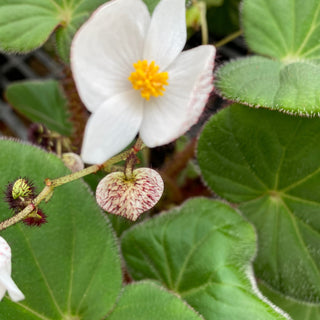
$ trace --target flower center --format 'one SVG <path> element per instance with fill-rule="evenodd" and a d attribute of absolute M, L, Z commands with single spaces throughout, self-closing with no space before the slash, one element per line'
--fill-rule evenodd
<path fill-rule="evenodd" d="M 149 65 L 147 60 L 139 61 L 133 64 L 135 71 L 131 73 L 130 77 L 127 79 L 131 81 L 133 89 L 140 90 L 141 96 L 147 100 L 149 100 L 151 96 L 157 97 L 160 95 L 162 95 L 165 90 L 164 85 L 168 85 L 168 72 L 158 72 L 159 66 L 155 65 L 155 63 L 153 60 Z"/>

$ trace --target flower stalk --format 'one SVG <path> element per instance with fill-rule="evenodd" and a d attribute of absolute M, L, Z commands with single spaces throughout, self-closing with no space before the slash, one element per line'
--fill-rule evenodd
<path fill-rule="evenodd" d="M 127 159 L 131 154 L 135 154 L 144 148 L 144 144 L 139 137 L 135 144 L 132 148 L 121 153 L 104 162 L 103 164 L 90 166 L 84 169 L 68 175 L 54 179 L 45 178 L 45 186 L 38 196 L 33 199 L 31 203 L 27 205 L 24 209 L 12 217 L 0 222 L 0 231 L 5 229 L 19 222 L 24 219 L 37 208 L 40 203 L 44 200 L 46 201 L 51 198 L 51 196 L 55 188 L 70 182 L 74 181 L 90 174 L 95 173 L 100 170 L 104 170 L 108 171 L 110 167 L 114 164 Z"/>

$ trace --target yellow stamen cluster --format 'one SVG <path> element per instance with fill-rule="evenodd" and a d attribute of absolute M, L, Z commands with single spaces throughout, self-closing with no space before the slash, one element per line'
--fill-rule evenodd
<path fill-rule="evenodd" d="M 127 79 L 131 81 L 133 89 L 140 90 L 141 96 L 147 100 L 149 100 L 151 96 L 157 97 L 160 95 L 162 95 L 165 90 L 164 85 L 168 85 L 168 72 L 159 72 L 159 66 L 155 65 L 155 62 L 153 60 L 149 65 L 147 60 L 139 61 L 133 64 L 135 71 L 131 73 L 130 77 Z"/>

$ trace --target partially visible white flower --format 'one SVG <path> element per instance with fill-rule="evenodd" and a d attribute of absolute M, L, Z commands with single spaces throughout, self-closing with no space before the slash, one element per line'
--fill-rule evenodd
<path fill-rule="evenodd" d="M 9 295 L 12 300 L 16 302 L 24 299 L 25 298 L 23 294 L 14 282 L 11 277 L 11 249 L 7 242 L 0 236 L 0 302 L 4 296 L 6 291 L 8 291 Z"/>
<path fill-rule="evenodd" d="M 186 132 L 198 119 L 213 88 L 213 68 L 216 49 L 211 45 L 203 45 L 193 49 L 181 52 L 186 42 L 186 23 L 185 0 L 160 0 L 151 17 L 143 0 L 111 0 L 97 9 L 91 17 L 80 29 L 74 37 L 71 50 L 71 65 L 76 85 L 81 98 L 88 109 L 92 114 L 86 127 L 82 149 L 82 159 L 88 163 L 101 163 L 124 149 L 135 137 L 138 132 L 147 147 L 154 147 L 171 142 Z"/>

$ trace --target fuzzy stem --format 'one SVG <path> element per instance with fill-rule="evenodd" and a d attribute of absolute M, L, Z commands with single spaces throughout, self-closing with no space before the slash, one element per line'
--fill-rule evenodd
<path fill-rule="evenodd" d="M 98 165 L 93 165 L 84 169 L 68 175 L 55 179 L 52 180 L 48 179 L 45 180 L 46 185 L 54 188 L 65 184 L 81 178 L 92 173 L 96 173 L 98 171 L 102 169 L 107 168 L 116 163 L 126 159 L 131 152 L 131 150 L 128 150 L 108 160 L 102 164 Z"/>

